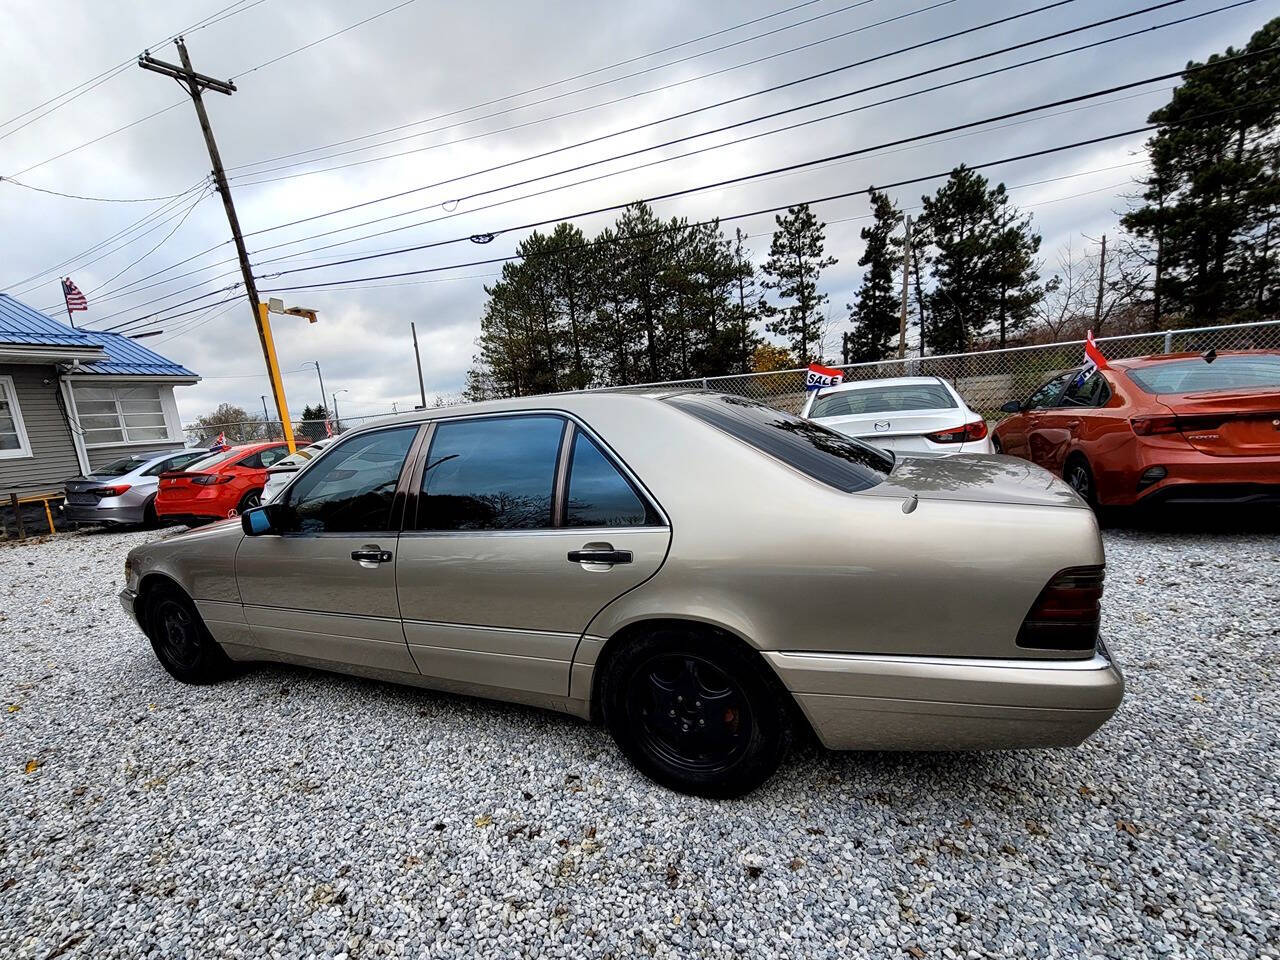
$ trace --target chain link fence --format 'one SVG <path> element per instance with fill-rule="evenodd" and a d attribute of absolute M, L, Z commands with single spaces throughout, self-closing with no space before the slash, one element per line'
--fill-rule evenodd
<path fill-rule="evenodd" d="M 1039 385 L 1059 373 L 1082 365 L 1084 340 L 957 354 L 906 358 L 832 367 L 842 371 L 846 382 L 910 376 L 933 376 L 949 382 L 972 409 L 989 419 L 999 418 L 1001 405 L 1011 400 L 1023 400 Z M 1252 349 L 1280 349 L 1280 320 L 1255 323 L 1165 331 L 1100 338 L 1096 341 L 1107 359 L 1120 359 L 1157 354 Z M 805 368 L 772 372 L 711 377 L 608 388 L 614 390 L 670 388 L 702 388 L 749 397 L 784 411 L 798 414 L 805 401 Z"/>

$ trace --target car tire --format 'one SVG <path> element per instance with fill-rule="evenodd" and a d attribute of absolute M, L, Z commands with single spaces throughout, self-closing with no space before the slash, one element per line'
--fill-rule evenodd
<path fill-rule="evenodd" d="M 1004 452 L 999 438 L 993 434 L 991 440 L 993 452 L 996 454 L 1003 454 Z"/>
<path fill-rule="evenodd" d="M 145 610 L 146 632 L 157 658 L 169 674 L 183 683 L 205 685 L 223 680 L 233 672 L 233 663 L 209 632 L 191 600 L 177 588 L 164 587 L 155 589 L 147 598 Z"/>
<path fill-rule="evenodd" d="M 1064 466 L 1063 478 L 1085 501 L 1092 508 L 1096 509 L 1098 505 L 1095 479 L 1088 461 L 1083 455 L 1075 454 L 1069 456 Z"/>
<path fill-rule="evenodd" d="M 262 490 L 251 490 L 242 497 L 236 509 L 237 514 L 241 514 L 254 507 L 261 505 L 262 501 L 261 498 Z"/>
<path fill-rule="evenodd" d="M 648 778 L 675 791 L 711 798 L 735 798 L 750 792 L 773 776 L 791 745 L 792 731 L 786 693 L 756 654 L 734 639 L 708 631 L 668 627 L 629 641 L 605 666 L 600 688 L 600 706 L 604 722 L 626 757 Z"/>
<path fill-rule="evenodd" d="M 159 526 L 159 520 L 155 506 L 155 497 L 153 496 L 144 503 L 142 526 L 146 529 L 153 529 Z"/>

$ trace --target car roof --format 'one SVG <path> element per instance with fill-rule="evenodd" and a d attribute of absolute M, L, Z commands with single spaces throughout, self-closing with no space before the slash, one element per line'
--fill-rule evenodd
<path fill-rule="evenodd" d="M 1203 358 L 1205 351 L 1198 352 L 1185 352 L 1151 355 L 1124 359 L 1108 360 L 1108 366 L 1129 369 L 1156 365 L 1167 362 Z M 1280 350 L 1264 349 L 1252 350 L 1227 350 L 1215 351 L 1217 357 L 1238 356 L 1258 356 L 1263 355 L 1280 356 Z"/>

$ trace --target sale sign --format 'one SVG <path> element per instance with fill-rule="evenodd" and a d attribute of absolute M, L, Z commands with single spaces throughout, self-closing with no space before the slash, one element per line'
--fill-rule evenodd
<path fill-rule="evenodd" d="M 806 390 L 817 390 L 838 385 L 843 382 L 843 372 L 839 370 L 813 363 L 808 366 L 806 377 Z"/>

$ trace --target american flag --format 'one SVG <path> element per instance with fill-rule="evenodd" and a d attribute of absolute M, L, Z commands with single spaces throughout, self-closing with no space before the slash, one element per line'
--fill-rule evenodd
<path fill-rule="evenodd" d="M 62 280 L 62 287 L 68 313 L 80 311 L 87 311 L 87 300 L 85 296 L 68 276 Z"/>

